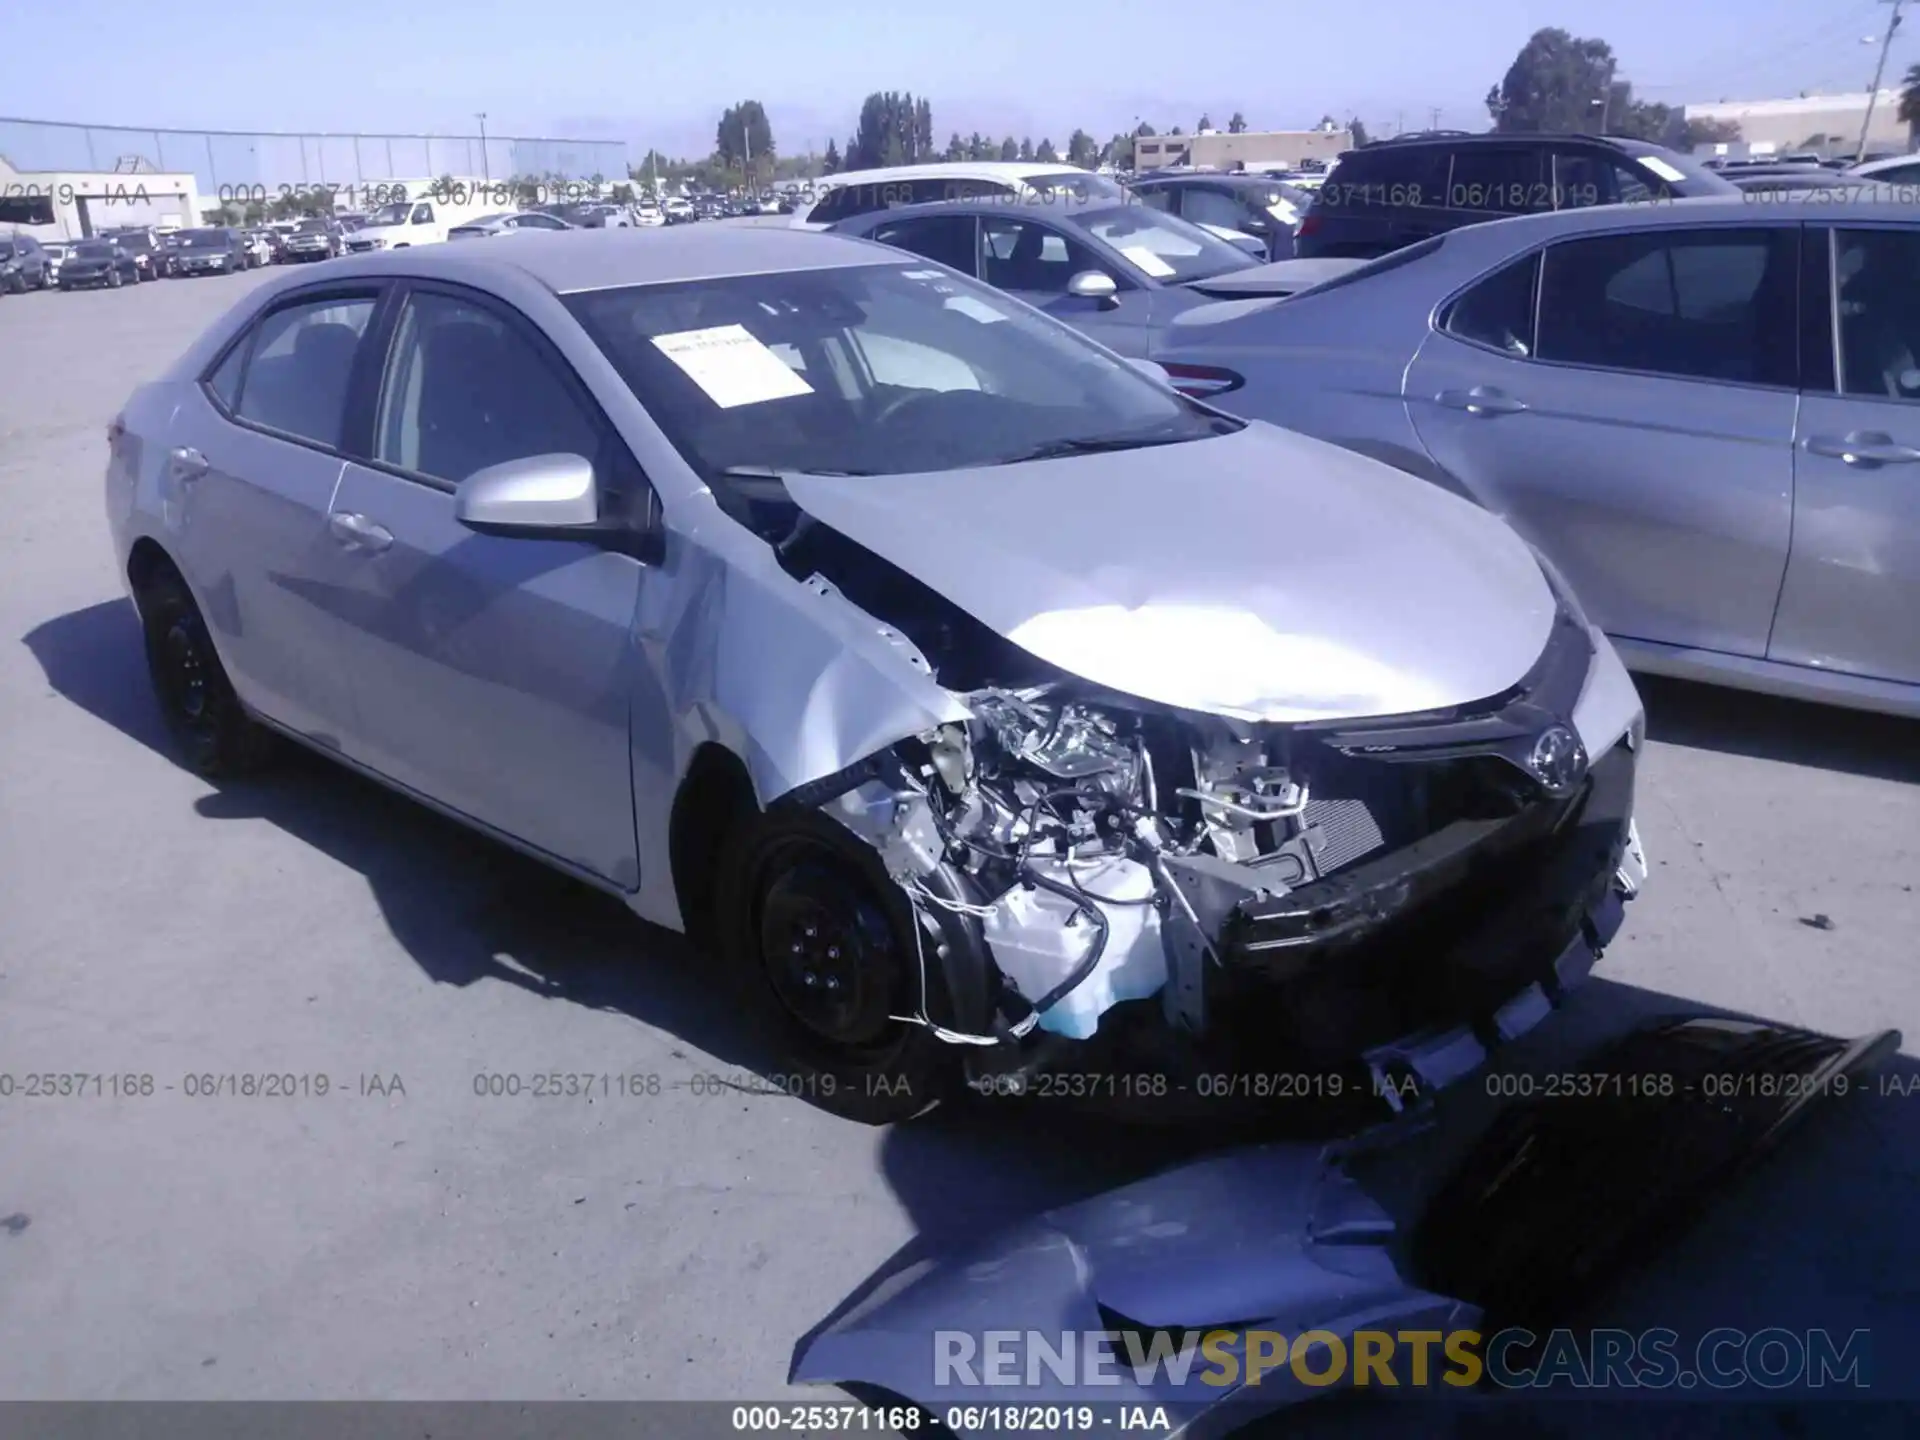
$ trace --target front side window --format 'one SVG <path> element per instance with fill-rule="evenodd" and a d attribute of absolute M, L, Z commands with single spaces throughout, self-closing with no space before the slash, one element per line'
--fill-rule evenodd
<path fill-rule="evenodd" d="M 1510 264 L 1484 278 L 1454 301 L 1443 318 L 1442 330 L 1460 339 L 1485 346 L 1517 358 L 1526 358 L 1533 352 L 1536 286 L 1541 258 L 1536 254 Z"/>
<path fill-rule="evenodd" d="M 1537 355 L 1541 359 L 1589 366 L 1733 382 L 1792 386 L 1796 376 L 1795 284 L 1797 229 L 1770 229 L 1671 231 L 1597 236 L 1552 246 L 1546 251 L 1540 285 Z"/>
<path fill-rule="evenodd" d="M 414 206 L 411 216 L 411 224 L 431 224 L 434 220 L 434 209 L 429 203 L 421 203 Z"/>
<path fill-rule="evenodd" d="M 1186 187 L 1181 199 L 1180 212 L 1183 218 L 1196 225 L 1208 225 L 1251 233 L 1259 222 L 1242 202 L 1230 193 L 1201 186 Z"/>
<path fill-rule="evenodd" d="M 486 466 L 545 454 L 573 454 L 596 460 L 601 443 L 598 423 L 569 389 L 550 360 L 521 332 L 488 308 L 451 296 L 426 291 L 411 296 L 399 321 L 385 370 L 377 415 L 374 458 L 386 464 L 455 485 Z"/>
<path fill-rule="evenodd" d="M 1136 205 L 1123 205 L 1112 209 L 1076 213 L 1073 224 L 1117 251 L 1141 272 L 1166 284 L 1179 284 L 1249 268 L 1259 263 L 1254 257 L 1189 221 Z"/>
<path fill-rule="evenodd" d="M 395 202 L 380 207 L 370 214 L 365 223 L 369 226 L 396 226 L 406 223 L 410 207 L 404 202 Z"/>
<path fill-rule="evenodd" d="M 976 220 L 970 215 L 944 215 L 923 217 L 882 223 L 869 232 L 872 239 L 919 255 L 970 275 L 975 274 Z"/>
<path fill-rule="evenodd" d="M 1133 193 L 1138 200 L 1145 205 L 1156 210 L 1169 213 L 1174 210 L 1175 193 L 1173 187 L 1163 186 L 1136 186 Z"/>
<path fill-rule="evenodd" d="M 723 485 L 730 467 L 884 475 L 955 469 L 1095 448 L 1122 448 L 1200 438 L 1240 424 L 1210 415 L 1059 324 L 978 283 L 908 263 L 789 272 L 589 292 L 565 302 L 688 463 L 710 484 Z"/>
<path fill-rule="evenodd" d="M 1027 293 L 1066 294 L 1073 275 L 1103 267 L 1087 247 L 1050 226 L 1009 216 L 992 216 L 981 222 L 981 278 L 996 288 Z"/>
<path fill-rule="evenodd" d="M 286 306 L 267 315 L 254 329 L 239 390 L 230 408 L 243 420 L 333 449 L 341 444 L 349 380 L 356 355 L 375 306 L 371 298 L 330 298 Z"/>
<path fill-rule="evenodd" d="M 1836 250 L 1841 376 L 1843 394 L 1920 401 L 1920 257 L 1920 231 L 1893 229 L 1839 230 Z"/>

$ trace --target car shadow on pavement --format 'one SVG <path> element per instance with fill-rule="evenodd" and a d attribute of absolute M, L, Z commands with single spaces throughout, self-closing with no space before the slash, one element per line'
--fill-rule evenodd
<path fill-rule="evenodd" d="M 627 1015 L 679 1037 L 725 1063 L 753 1067 L 757 1057 L 752 1039 L 683 937 L 637 919 L 618 899 L 561 874 L 291 742 L 276 765 L 258 777 L 223 783 L 194 805 L 208 819 L 263 819 L 364 876 L 394 939 L 431 979 L 457 987 L 493 979 L 550 998 Z M 55 692 L 174 764 L 174 750 L 148 684 L 140 624 L 129 600 L 114 600 L 62 615 L 35 628 L 23 638 Z"/>
<path fill-rule="evenodd" d="M 1599 1291 L 1552 1321 L 1576 1330 L 1670 1328 L 1693 1344 L 1716 1327 L 1827 1331 L 1841 1341 L 1865 1328 L 1883 1385 L 1903 1385 L 1907 1357 L 1920 1352 L 1920 1233 L 1913 1202 L 1920 1189 L 1920 1063 L 1902 1053 L 1840 1095 L 1811 1107 L 1778 1147 L 1610 1277 Z M 892 1130 L 882 1143 L 882 1169 L 918 1233 L 827 1315 L 811 1336 L 922 1260 L 959 1251 L 1010 1225 L 1239 1142 L 1296 1139 L 1309 1128 L 1296 1110 L 1278 1106 L 1265 1124 L 1138 1130 L 1117 1117 L 1094 1119 L 1059 1107 L 1011 1119 L 984 1100 Z M 1449 1408 L 1433 1393 L 1400 1397 L 1347 1393 L 1275 1414 L 1235 1433 L 1270 1436 L 1437 1434 L 1607 1436 L 1623 1433 L 1780 1436 L 1899 1433 L 1915 1410 L 1858 1412 L 1826 1401 L 1754 1412 L 1716 1404 L 1618 1409 L 1613 1402 L 1650 1397 L 1560 1388 L 1547 1392 L 1482 1391 Z M 1408 1235 L 1430 1195 L 1515 1099 L 1500 1077 L 1578 1072 L 1582 1057 L 1651 1020 L 1728 1013 L 1677 997 L 1595 978 L 1531 1034 L 1495 1055 L 1493 1065 L 1435 1097 L 1432 1124 L 1371 1165 L 1366 1184 Z M 1872 1389 L 1834 1396 L 1835 1400 L 1874 1400 Z M 1024 1317 L 1009 1314 L 992 1322 L 1019 1329 Z"/>
<path fill-rule="evenodd" d="M 1662 743 L 1772 760 L 1912 784 L 1920 783 L 1920 720 L 1764 695 L 1667 677 L 1643 675 L 1634 677 L 1648 715 L 1648 737 Z"/>

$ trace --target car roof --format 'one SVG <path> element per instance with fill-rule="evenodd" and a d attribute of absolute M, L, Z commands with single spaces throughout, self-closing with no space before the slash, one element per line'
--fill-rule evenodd
<path fill-rule="evenodd" d="M 1179 172 L 1159 172 L 1137 176 L 1133 185 L 1155 184 L 1187 185 L 1203 183 L 1256 186 L 1267 190 L 1292 182 L 1284 176 L 1264 173 L 1225 171 L 1183 171 Z"/>
<path fill-rule="evenodd" d="M 556 294 L 790 271 L 901 263 L 899 252 L 848 236 L 780 227 L 723 227 L 520 231 L 510 245 L 432 245 L 352 256 L 333 262 L 333 273 L 481 279 L 507 270 L 520 272 Z"/>
<path fill-rule="evenodd" d="M 856 230 L 885 221 L 953 213 L 998 213 L 1020 218 L 1039 219 L 1113 210 L 1131 204 L 1145 208 L 1144 202 L 1112 197 L 1057 196 L 1040 204 L 1016 203 L 1006 196 L 988 196 L 933 200 L 887 207 L 849 217 L 830 226 L 828 230 Z M 1153 214 L 1165 213 L 1154 209 Z"/>
<path fill-rule="evenodd" d="M 1482 221 L 1446 233 L 1445 243 L 1451 249 L 1484 244 L 1491 250 L 1509 250 L 1570 235 L 1655 227 L 1722 224 L 1752 226 L 1772 219 L 1784 223 L 1859 221 L 1874 214 L 1920 224 L 1920 208 L 1903 187 L 1835 186 L 1834 198 L 1800 198 L 1773 208 L 1753 192 L 1680 198 L 1653 203 L 1628 203 L 1583 207 Z"/>
<path fill-rule="evenodd" d="M 848 184 L 879 184 L 911 179 L 970 178 L 1015 181 L 1036 177 L 1075 174 L 1090 175 L 1094 173 L 1063 162 L 962 161 L 839 172 L 818 182 L 824 188 L 835 188 Z"/>

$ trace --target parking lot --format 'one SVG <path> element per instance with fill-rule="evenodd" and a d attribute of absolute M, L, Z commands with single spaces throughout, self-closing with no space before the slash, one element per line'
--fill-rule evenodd
<path fill-rule="evenodd" d="M 774 1398 L 782 1393 L 793 1343 L 902 1246 L 938 1245 L 1219 1141 L 1198 1128 L 1133 1130 L 1112 1116 L 984 1101 L 898 1130 L 868 1130 L 752 1085 L 756 1056 L 684 942 L 633 922 L 619 906 L 316 759 L 216 790 L 170 760 L 100 513 L 105 427 L 130 392 L 266 273 L 0 299 L 0 637 L 0 1072 L 153 1076 L 152 1094 L 0 1099 L 0 1393 L 20 1398 Z M 1574 1042 L 1651 1011 L 1718 1006 L 1842 1035 L 1898 1026 L 1908 1037 L 1895 1076 L 1920 1075 L 1920 724 L 1649 681 L 1650 736 L 1638 812 L 1653 874 L 1593 985 L 1516 1049 L 1517 1062 L 1552 1071 Z M 1852 1097 L 1823 1114 L 1663 1262 L 1614 1299 L 1610 1323 L 1873 1326 L 1883 1355 L 1920 1307 L 1920 1248 L 1910 1218 L 1920 1167 L 1920 1091 Z M 487 1076 L 559 1072 L 659 1078 L 590 1100 L 485 1094 Z M 229 1094 L 216 1078 L 270 1073 L 295 1079 L 286 1096 Z"/>

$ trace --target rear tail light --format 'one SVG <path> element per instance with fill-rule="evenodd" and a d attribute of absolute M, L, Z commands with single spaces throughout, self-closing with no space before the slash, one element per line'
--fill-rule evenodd
<path fill-rule="evenodd" d="M 1296 232 L 1296 238 L 1308 237 L 1318 232 L 1322 222 L 1317 206 L 1301 219 Z"/>
<path fill-rule="evenodd" d="M 1244 377 L 1232 370 L 1220 367 L 1164 362 L 1162 365 L 1175 389 L 1183 394 L 1195 399 L 1208 399 L 1236 391 L 1244 385 Z"/>

